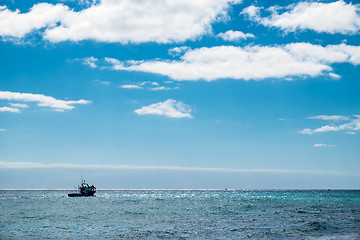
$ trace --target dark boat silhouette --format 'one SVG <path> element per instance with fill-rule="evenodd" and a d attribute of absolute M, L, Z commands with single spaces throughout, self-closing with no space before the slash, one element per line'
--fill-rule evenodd
<path fill-rule="evenodd" d="M 84 181 L 86 180 L 82 180 L 81 186 L 80 184 L 78 187 L 78 192 L 74 193 L 69 193 L 68 196 L 71 197 L 83 197 L 94 196 L 94 195 L 96 191 L 96 187 L 94 187 L 94 185 L 91 186 Z"/>

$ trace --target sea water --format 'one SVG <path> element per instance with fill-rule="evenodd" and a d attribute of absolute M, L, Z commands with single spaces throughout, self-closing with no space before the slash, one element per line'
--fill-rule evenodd
<path fill-rule="evenodd" d="M 50 190 L 1 190 L 0 195 L 0 239 L 360 239 L 360 191 L 341 190 L 331 191 L 273 191 L 264 190 L 250 191 L 226 190 L 98 190 L 95 197 L 80 197 L 70 198 L 66 195 L 72 191 Z"/>

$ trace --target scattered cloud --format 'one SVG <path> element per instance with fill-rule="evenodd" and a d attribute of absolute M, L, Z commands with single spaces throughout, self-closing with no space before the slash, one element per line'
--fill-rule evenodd
<path fill-rule="evenodd" d="M 0 107 L 0 112 L 9 112 L 16 113 L 20 113 L 20 110 L 16 108 L 8 107 Z M 1 96 L 0 98 L 1 100 Z"/>
<path fill-rule="evenodd" d="M 178 56 L 183 53 L 191 49 L 189 48 L 191 47 L 183 46 L 182 47 L 178 47 L 172 48 L 168 50 L 168 54 L 174 56 Z"/>
<path fill-rule="evenodd" d="M 230 30 L 223 33 L 220 33 L 216 36 L 220 38 L 221 38 L 226 41 L 234 41 L 245 40 L 249 38 L 255 38 L 255 36 L 254 35 L 250 33 L 246 33 L 246 34 L 240 31 L 236 31 Z"/>
<path fill-rule="evenodd" d="M 316 133 L 326 132 L 330 132 L 345 131 L 352 132 L 360 130 L 360 115 L 354 115 L 354 118 L 350 119 L 350 121 L 346 123 L 338 125 L 332 124 L 334 125 L 325 125 L 315 129 L 306 128 L 298 132 L 304 134 L 308 134 L 310 135 Z M 324 120 L 328 120 L 330 119 L 326 119 Z"/>
<path fill-rule="evenodd" d="M 102 85 L 107 86 L 111 85 L 111 82 L 109 81 L 102 81 L 97 79 L 93 81 L 96 83 L 94 84 L 98 85 Z"/>
<path fill-rule="evenodd" d="M 124 84 L 126 85 L 122 85 L 118 86 L 121 88 L 128 89 L 140 89 L 144 88 L 138 85 L 132 84 Z"/>
<path fill-rule="evenodd" d="M 169 90 L 173 89 L 172 88 L 161 86 L 157 87 L 149 88 L 149 90 L 154 91 Z"/>
<path fill-rule="evenodd" d="M 28 102 L 36 102 L 39 107 L 47 107 L 51 108 L 56 111 L 60 111 L 69 110 L 73 109 L 75 107 L 72 105 L 81 104 L 88 104 L 92 102 L 88 100 L 83 100 L 83 99 L 75 101 L 70 101 L 60 100 L 53 98 L 53 97 L 40 94 L 25 93 L 15 92 L 4 91 L 0 91 L 0 99 L 3 100 L 13 101 Z M 6 109 L 10 111 L 19 112 L 19 109 L 14 110 L 15 108 L 4 107 L 1 109 Z"/>
<path fill-rule="evenodd" d="M 167 117 L 172 118 L 192 118 L 194 117 L 190 114 L 192 110 L 190 106 L 178 101 L 171 99 L 166 100 L 166 101 L 153 104 L 146 106 L 143 107 L 134 111 L 136 114 L 141 115 L 158 115 Z"/>
<path fill-rule="evenodd" d="M 344 34 L 358 34 L 360 29 L 360 8 L 358 4 L 353 5 L 352 3 L 347 4 L 345 1 L 341 0 L 335 2 L 325 3 L 309 1 L 299 2 L 297 4 L 293 4 L 285 8 L 274 6 L 266 10 L 272 14 L 268 17 L 262 17 L 261 14 L 262 9 L 253 5 L 246 8 L 241 13 L 248 16 L 250 20 L 257 22 L 265 26 L 276 27 L 288 32 L 293 32 L 297 30 L 307 30 L 307 29 L 315 31 L 319 33 L 326 33 L 333 34 L 337 33 Z M 282 13 L 278 12 L 282 9 Z"/>
<path fill-rule="evenodd" d="M 348 120 L 349 120 L 349 117 L 338 115 L 316 115 L 318 116 L 308 117 L 308 119 L 317 119 L 329 121 L 329 120 L 331 121 Z"/>
<path fill-rule="evenodd" d="M 97 65 L 98 59 L 93 57 L 94 56 L 88 57 L 81 59 L 78 60 L 82 61 L 83 64 L 91 67 L 92 68 L 97 68 Z"/>
<path fill-rule="evenodd" d="M 346 132 L 346 134 L 353 135 L 357 134 L 354 132 Z"/>
<path fill-rule="evenodd" d="M 335 145 L 331 145 L 318 143 L 319 144 L 314 144 L 313 147 L 335 147 Z"/>
<path fill-rule="evenodd" d="M 244 47 L 226 46 L 219 46 L 209 48 L 205 47 L 186 51 L 180 60 L 161 60 L 121 61 L 111 58 L 105 58 L 111 69 L 122 71 L 137 71 L 153 73 L 167 76 L 171 79 L 181 81 L 181 80 L 194 81 L 201 80 L 212 81 L 226 78 L 248 80 L 262 80 L 268 78 L 281 78 L 291 80 L 293 76 L 312 77 L 331 73 L 332 69 L 331 64 L 336 63 L 350 63 L 354 65 L 360 65 L 360 46 L 353 46 L 344 44 L 323 46 L 306 43 L 293 43 L 285 45 L 266 46 L 252 45 Z"/>
<path fill-rule="evenodd" d="M 341 76 L 337 74 L 333 73 L 329 73 L 329 75 L 332 79 L 337 80 L 341 79 Z"/>
<path fill-rule="evenodd" d="M 51 164 L 47 163 L 25 162 L 10 162 L 0 161 L 0 169 L 46 169 L 50 168 L 81 169 L 108 169 L 131 170 L 154 170 L 177 171 L 185 171 L 208 172 L 213 172 L 236 173 L 255 173 L 286 174 L 303 174 L 326 175 L 354 175 L 358 176 L 358 173 L 350 173 L 333 171 L 319 170 L 312 170 L 290 169 L 249 169 L 227 168 L 206 168 L 196 167 L 174 166 L 147 166 L 125 165 L 94 164 L 71 164 L 57 163 Z"/>
<path fill-rule="evenodd" d="M 28 108 L 30 107 L 26 104 L 16 103 L 9 103 L 11 107 L 16 108 Z"/>
<path fill-rule="evenodd" d="M 0 132 L 6 132 L 8 130 L 6 129 L 0 129 Z"/>
<path fill-rule="evenodd" d="M 227 11 L 231 4 L 239 4 L 240 0 L 214 0 L 210 1 L 206 0 L 184 0 L 180 1 L 166 0 L 152 0 L 144 1 L 122 0 L 103 0 L 99 1 L 80 1 L 88 3 L 89 7 L 79 11 L 75 11 L 63 4 L 37 3 L 28 12 L 22 13 L 18 10 L 13 11 L 4 6 L 0 6 L 0 36 L 7 37 L 22 38 L 27 34 L 38 30 L 42 33 L 43 38 L 52 42 L 92 40 L 103 42 L 135 43 L 152 42 L 160 43 L 183 42 L 187 40 L 193 40 L 207 34 L 212 34 L 211 23 L 227 18 Z"/>
<path fill-rule="evenodd" d="M 178 87 L 170 87 L 160 86 L 160 84 L 156 82 L 154 82 L 146 81 L 141 83 L 135 84 L 124 84 L 119 86 L 119 88 L 130 89 L 145 89 L 153 91 L 167 90 L 178 89 Z"/>

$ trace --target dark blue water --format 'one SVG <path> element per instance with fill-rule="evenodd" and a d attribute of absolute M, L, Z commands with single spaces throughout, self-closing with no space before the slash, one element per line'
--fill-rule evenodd
<path fill-rule="evenodd" d="M 69 198 L 66 194 L 72 191 L 55 191 L 49 190 L 23 191 L 14 190 L 10 191 L 0 191 L 0 239 L 154 239 L 360 239 L 360 191 L 249 191 L 181 190 L 121 190 L 97 191 L 96 197 L 78 198 Z"/>

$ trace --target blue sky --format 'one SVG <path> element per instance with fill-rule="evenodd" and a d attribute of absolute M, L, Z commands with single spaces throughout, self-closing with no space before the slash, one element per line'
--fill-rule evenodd
<path fill-rule="evenodd" d="M 360 188 L 360 85 L 359 80 L 360 48 L 360 5 L 347 1 L 231 1 L 223 0 L 175 1 L 171 0 L 35 1 L 0 0 L 0 188 L 71 188 L 78 183 L 81 174 L 100 188 Z"/>

